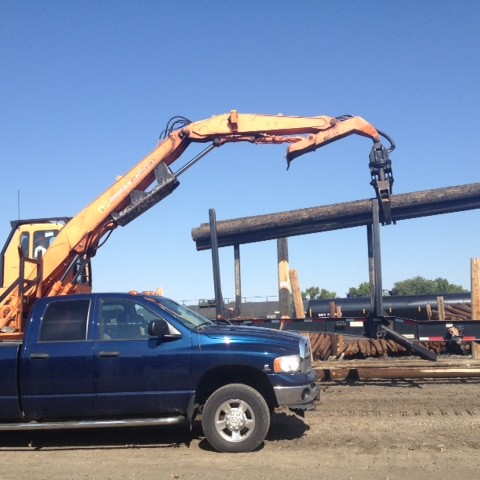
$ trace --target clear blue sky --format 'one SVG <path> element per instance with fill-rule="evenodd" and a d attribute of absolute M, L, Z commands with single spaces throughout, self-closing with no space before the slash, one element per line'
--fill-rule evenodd
<path fill-rule="evenodd" d="M 6 239 L 10 220 L 18 217 L 17 192 L 19 192 L 21 217 L 72 216 L 81 210 L 155 147 L 157 139 L 171 115 L 183 115 L 195 121 L 236 109 L 240 112 L 301 115 L 360 115 L 393 137 L 398 147 L 392 155 L 395 180 L 394 194 L 479 182 L 480 32 L 480 3 L 476 1 L 248 1 L 44 1 L 0 0 L 0 135 L 2 175 L 0 235 Z M 181 178 L 181 185 L 172 195 L 127 227 L 118 229 L 93 260 L 96 291 L 164 288 L 167 295 L 178 300 L 214 297 L 210 252 L 197 252 L 190 231 L 208 220 L 208 208 L 215 208 L 219 220 L 373 197 L 368 168 L 369 139 L 351 137 L 297 159 L 287 173 L 283 146 L 228 145 L 216 150 Z M 471 258 L 480 256 L 478 211 L 401 222 L 382 229 L 384 288 L 391 288 L 394 282 L 419 275 L 429 278 L 444 277 L 469 289 Z M 314 284 L 343 296 L 349 288 L 369 279 L 365 228 L 290 238 L 290 266 L 298 270 L 302 290 Z M 265 296 L 277 293 L 276 241 L 245 245 L 241 248 L 243 296 Z M 233 250 L 221 249 L 223 296 L 234 297 Z M 196 154 L 187 150 L 186 159 Z"/>

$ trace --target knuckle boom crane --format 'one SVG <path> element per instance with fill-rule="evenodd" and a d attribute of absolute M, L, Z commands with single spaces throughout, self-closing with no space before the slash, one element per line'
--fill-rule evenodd
<path fill-rule="evenodd" d="M 0 339 L 17 339 L 22 337 L 26 320 L 35 300 L 41 297 L 74 293 L 91 289 L 78 280 L 89 269 L 89 261 L 115 228 L 126 225 L 172 192 L 179 184 L 178 177 L 214 148 L 233 142 L 248 142 L 256 144 L 274 144 L 289 143 L 286 156 L 288 166 L 297 157 L 352 134 L 356 134 L 370 138 L 373 142 L 369 164 L 372 184 L 379 202 L 383 223 L 391 223 L 390 208 L 390 197 L 393 179 L 389 154 L 395 147 L 392 140 L 361 117 L 348 116 L 336 117 L 321 116 L 309 117 L 277 115 L 242 114 L 234 110 L 229 113 L 193 123 L 182 117 L 171 119 L 157 147 L 83 210 L 60 227 L 55 239 L 40 259 L 32 258 L 18 246 L 18 278 L 0 290 Z M 170 167 L 192 143 L 210 143 L 203 151 L 174 173 Z M 384 147 L 381 142 L 381 136 L 390 142 L 389 148 Z"/>

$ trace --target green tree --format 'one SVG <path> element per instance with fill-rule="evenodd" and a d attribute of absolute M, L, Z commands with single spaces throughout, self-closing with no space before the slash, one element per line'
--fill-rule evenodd
<path fill-rule="evenodd" d="M 332 292 L 325 289 L 321 289 L 318 287 L 312 286 L 303 291 L 302 294 L 302 298 L 305 299 L 311 299 L 309 300 L 318 299 L 323 299 L 336 298 L 336 292 Z"/>
<path fill-rule="evenodd" d="M 370 296 L 370 283 L 368 282 L 363 282 L 357 287 L 351 287 L 347 293 L 347 297 L 361 297 Z"/>
<path fill-rule="evenodd" d="M 415 295 L 440 295 L 456 293 L 464 293 L 468 291 L 459 285 L 451 284 L 445 279 L 440 277 L 433 280 L 427 279 L 420 276 L 415 276 L 415 277 L 394 283 L 394 286 L 391 292 L 394 296 Z"/>

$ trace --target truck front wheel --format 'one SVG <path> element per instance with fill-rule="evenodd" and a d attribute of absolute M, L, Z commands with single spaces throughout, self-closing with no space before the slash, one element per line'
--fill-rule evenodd
<path fill-rule="evenodd" d="M 202 417 L 202 426 L 208 442 L 217 450 L 221 452 L 250 452 L 259 446 L 266 437 L 270 424 L 270 415 L 268 406 L 263 397 L 258 391 L 244 384 L 229 384 L 218 389 L 209 397 L 204 406 Z"/>

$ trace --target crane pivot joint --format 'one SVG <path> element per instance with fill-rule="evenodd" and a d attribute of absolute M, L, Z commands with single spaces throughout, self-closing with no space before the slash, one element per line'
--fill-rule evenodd
<path fill-rule="evenodd" d="M 370 184 L 374 187 L 376 195 L 380 205 L 383 225 L 392 223 L 390 198 L 392 191 L 392 187 L 394 180 L 392 172 L 392 163 L 389 157 L 389 150 L 382 145 L 381 142 L 375 142 L 370 153 L 369 160 L 370 158 L 369 166 L 371 174 L 371 180 Z"/>

